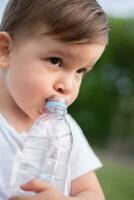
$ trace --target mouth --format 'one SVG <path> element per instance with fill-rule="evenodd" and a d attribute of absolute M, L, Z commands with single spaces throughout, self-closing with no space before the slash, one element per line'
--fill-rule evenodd
<path fill-rule="evenodd" d="M 40 115 L 44 114 L 45 112 L 45 108 L 46 102 L 47 101 L 43 100 L 40 107 L 39 111 Z"/>
<path fill-rule="evenodd" d="M 46 103 L 48 102 L 48 99 L 50 99 L 52 97 L 43 100 L 41 104 L 41 107 L 40 107 L 41 109 L 40 109 L 40 114 L 44 114 L 46 112 Z M 69 106 L 69 102 L 66 100 L 67 108 Z M 53 96 L 52 96 L 53 97 Z"/>

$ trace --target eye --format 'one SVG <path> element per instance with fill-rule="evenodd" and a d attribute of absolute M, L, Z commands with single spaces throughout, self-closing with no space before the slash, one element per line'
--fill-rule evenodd
<path fill-rule="evenodd" d="M 77 73 L 82 74 L 84 75 L 87 71 L 86 68 L 82 68 L 78 70 L 77 69 Z"/>
<path fill-rule="evenodd" d="M 62 62 L 61 59 L 62 58 L 56 57 L 51 57 L 50 56 L 49 61 L 52 65 L 58 65 L 60 67 Z"/>

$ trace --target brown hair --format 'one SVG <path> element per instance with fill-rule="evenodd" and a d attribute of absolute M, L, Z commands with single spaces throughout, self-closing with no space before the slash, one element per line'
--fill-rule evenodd
<path fill-rule="evenodd" d="M 109 30 L 108 21 L 106 16 L 100 5 L 94 0 L 9 0 L 9 1 L 5 10 L 2 21 L 0 27 L 0 31 L 5 31 L 9 33 L 13 37 L 17 36 L 22 34 L 28 36 L 35 34 L 39 31 L 43 31 L 47 27 L 48 32 L 44 34 L 49 34 L 56 37 L 61 40 L 65 42 L 82 43 L 88 42 L 89 43 L 97 42 L 105 44 L 109 43 L 108 42 L 108 34 Z"/>

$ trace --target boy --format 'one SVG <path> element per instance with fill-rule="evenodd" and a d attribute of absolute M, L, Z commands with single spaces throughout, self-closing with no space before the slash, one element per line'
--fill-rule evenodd
<path fill-rule="evenodd" d="M 27 131 L 38 117 L 43 113 L 43 104 L 51 95 L 58 95 L 62 96 L 67 100 L 68 106 L 74 102 L 78 95 L 82 79 L 85 73 L 91 70 L 96 62 L 102 54 L 108 42 L 108 25 L 106 16 L 101 8 L 95 0 L 9 0 L 7 7 L 4 14 L 0 28 L 0 120 L 0 188 L 0 200 L 8 199 L 11 187 L 11 177 L 13 168 L 18 151 L 23 148 L 24 141 L 27 136 Z M 70 125 L 73 131 L 74 140 L 74 144 L 72 152 L 72 158 L 69 167 L 66 183 L 65 194 L 61 193 L 55 188 L 46 182 L 39 180 L 33 180 L 21 186 L 22 189 L 28 191 L 34 191 L 36 195 L 30 196 L 18 196 L 10 198 L 13 200 L 65 200 L 73 199 L 88 200 L 104 200 L 104 196 L 95 174 L 94 170 L 100 167 L 101 163 L 85 140 L 80 130 L 74 121 L 70 120 Z"/>

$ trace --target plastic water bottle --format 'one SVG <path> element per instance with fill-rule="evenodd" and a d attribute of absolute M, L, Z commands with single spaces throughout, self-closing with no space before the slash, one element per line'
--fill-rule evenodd
<path fill-rule="evenodd" d="M 12 196 L 23 194 L 32 194 L 34 193 L 22 191 L 19 185 L 23 184 L 32 179 L 39 179 L 54 185 L 60 190 L 64 192 L 66 176 L 67 175 L 68 167 L 69 160 L 72 147 L 72 135 L 70 127 L 65 117 L 67 113 L 67 106 L 65 100 L 61 97 L 54 96 L 49 98 L 45 106 L 45 113 L 37 120 L 28 133 L 29 135 L 26 140 L 24 145 L 23 150 L 18 156 L 16 166 L 14 170 L 15 174 L 14 175 L 13 185 Z"/>

